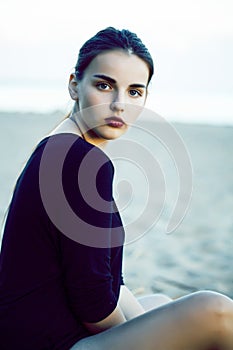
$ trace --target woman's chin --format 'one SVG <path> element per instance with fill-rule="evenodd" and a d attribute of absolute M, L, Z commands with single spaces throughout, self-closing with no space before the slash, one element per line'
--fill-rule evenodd
<path fill-rule="evenodd" d="M 105 140 L 114 140 L 119 138 L 123 135 L 125 134 L 128 129 L 128 128 L 125 124 L 124 126 L 120 128 L 116 127 L 109 126 L 105 126 L 98 128 L 101 130 L 97 130 L 97 133 L 99 137 Z"/>

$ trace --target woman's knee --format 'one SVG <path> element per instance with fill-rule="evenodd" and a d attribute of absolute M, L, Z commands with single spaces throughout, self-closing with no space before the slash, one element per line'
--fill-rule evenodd
<path fill-rule="evenodd" d="M 219 316 L 224 316 L 227 312 L 228 314 L 230 309 L 232 313 L 233 305 L 233 300 L 228 297 L 220 293 L 206 290 L 208 291 L 202 291 L 194 293 L 193 294 L 194 297 L 199 304 L 202 311 L 202 308 L 208 312 L 211 312 Z"/>
<path fill-rule="evenodd" d="M 220 336 L 225 337 L 229 332 L 233 335 L 233 301 L 228 297 L 222 294 L 216 292 L 208 291 L 201 291 L 193 294 L 193 299 L 196 305 L 194 314 L 194 316 L 200 323 L 205 325 L 210 331 Z"/>

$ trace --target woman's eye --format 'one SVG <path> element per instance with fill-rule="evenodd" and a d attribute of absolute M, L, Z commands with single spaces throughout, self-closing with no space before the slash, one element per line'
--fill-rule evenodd
<path fill-rule="evenodd" d="M 98 83 L 97 86 L 100 90 L 106 90 L 110 89 L 110 86 L 106 83 Z"/>
<path fill-rule="evenodd" d="M 130 89 L 129 94 L 134 97 L 138 96 L 142 96 L 142 93 L 140 91 L 136 90 L 131 90 Z"/>

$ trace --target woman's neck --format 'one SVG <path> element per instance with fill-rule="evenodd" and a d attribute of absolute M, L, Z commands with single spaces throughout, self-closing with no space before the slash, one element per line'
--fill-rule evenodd
<path fill-rule="evenodd" d="M 81 137 L 86 141 L 102 149 L 105 148 L 106 144 L 107 144 L 107 140 L 105 140 L 99 137 L 98 136 L 93 130 L 88 129 L 81 117 L 76 104 L 75 104 L 73 109 L 69 117 L 70 120 L 74 123 L 78 130 Z"/>
<path fill-rule="evenodd" d="M 99 138 L 98 137 L 94 132 L 90 130 L 86 131 L 86 128 L 82 120 L 80 120 L 80 116 L 75 105 L 72 111 L 69 116 L 60 123 L 48 136 L 49 136 L 61 133 L 72 133 L 77 135 L 81 137 L 87 142 L 92 144 L 102 149 L 106 147 L 107 141 L 104 140 Z"/>

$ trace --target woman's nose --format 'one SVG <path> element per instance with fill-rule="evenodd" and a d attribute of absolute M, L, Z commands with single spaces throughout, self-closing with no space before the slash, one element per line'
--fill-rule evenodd
<path fill-rule="evenodd" d="M 118 93 L 114 98 L 112 102 L 111 103 L 110 107 L 112 111 L 119 112 L 123 112 L 125 108 L 125 105 L 124 96 Z"/>

